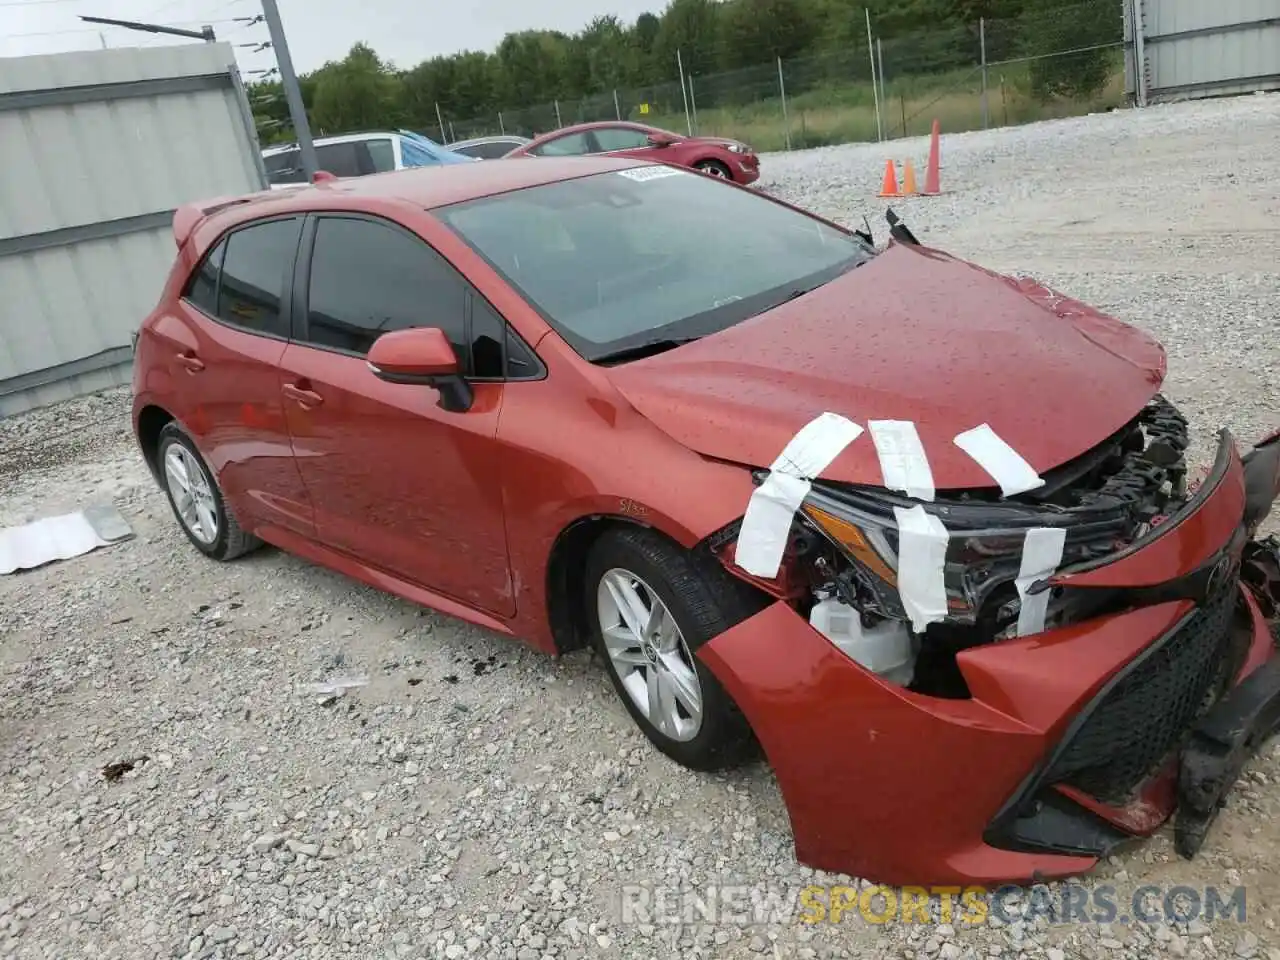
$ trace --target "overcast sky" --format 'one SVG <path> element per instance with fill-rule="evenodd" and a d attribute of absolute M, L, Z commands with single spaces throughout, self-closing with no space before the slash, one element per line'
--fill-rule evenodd
<path fill-rule="evenodd" d="M 467 49 L 492 50 L 507 32 L 541 27 L 573 33 L 598 14 L 614 14 L 629 22 L 643 12 L 660 10 L 667 0 L 541 0 L 351 0 L 278 0 L 296 69 L 303 73 L 344 55 L 353 43 L 362 40 L 400 67 L 410 67 L 426 59 Z M 196 27 L 211 22 L 219 38 L 236 44 L 266 41 L 265 24 L 246 26 L 232 20 L 261 13 L 258 0 L 0 0 L 0 56 L 17 56 L 114 46 L 149 45 L 186 41 L 108 27 L 98 28 L 79 20 L 80 14 Z M 255 54 L 241 47 L 236 52 L 243 70 L 272 66 L 271 52 Z"/>

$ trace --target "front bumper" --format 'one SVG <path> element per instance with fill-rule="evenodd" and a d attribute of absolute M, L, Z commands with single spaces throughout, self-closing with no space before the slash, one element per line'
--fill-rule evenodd
<path fill-rule="evenodd" d="M 715 638 L 697 652 L 746 714 L 776 773 L 791 818 L 797 858 L 809 865 L 891 884 L 994 884 L 1079 875 L 1122 842 L 1153 833 L 1181 804 L 1178 849 L 1194 854 L 1243 760 L 1274 731 L 1280 712 L 1280 663 L 1275 656 L 1278 598 L 1258 595 L 1249 571 L 1241 582 L 1241 565 L 1268 549 L 1251 539 L 1260 518 L 1246 508 L 1246 495 L 1277 479 L 1251 477 L 1225 433 L 1214 470 L 1187 507 L 1122 554 L 1058 575 L 1055 584 L 1125 590 L 1134 603 L 1120 612 L 1034 635 L 968 649 L 956 658 L 971 695 L 965 699 L 934 699 L 883 681 L 845 657 L 784 602 L 778 602 Z"/>

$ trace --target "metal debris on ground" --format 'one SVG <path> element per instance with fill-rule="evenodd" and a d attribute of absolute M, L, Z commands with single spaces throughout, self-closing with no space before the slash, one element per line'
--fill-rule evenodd
<path fill-rule="evenodd" d="M 106 781 L 111 783 L 118 782 L 126 774 L 149 761 L 150 757 L 143 755 L 136 758 L 113 762 L 103 766 L 102 775 Z"/>
<path fill-rule="evenodd" d="M 306 693 L 316 696 L 318 705 L 327 706 L 345 695 L 348 690 L 368 685 L 368 677 L 356 677 L 331 680 L 304 685 L 303 689 Z"/>

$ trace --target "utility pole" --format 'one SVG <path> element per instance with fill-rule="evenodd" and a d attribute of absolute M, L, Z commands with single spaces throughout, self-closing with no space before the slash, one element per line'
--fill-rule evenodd
<path fill-rule="evenodd" d="M 261 0 L 262 11 L 269 31 L 272 46 L 276 53 L 282 83 L 300 152 L 300 158 L 305 175 L 310 182 L 319 168 L 298 80 L 292 62 L 276 0 Z"/>

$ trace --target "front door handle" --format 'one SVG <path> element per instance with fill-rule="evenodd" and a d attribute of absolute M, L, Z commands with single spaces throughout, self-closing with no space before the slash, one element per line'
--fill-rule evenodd
<path fill-rule="evenodd" d="M 316 392 L 298 387 L 295 383 L 283 384 L 282 390 L 285 396 L 294 401 L 304 408 L 310 409 L 323 403 L 323 397 Z"/>
<path fill-rule="evenodd" d="M 205 366 L 192 351 L 176 354 L 176 361 L 191 373 L 196 373 L 204 370 Z"/>

